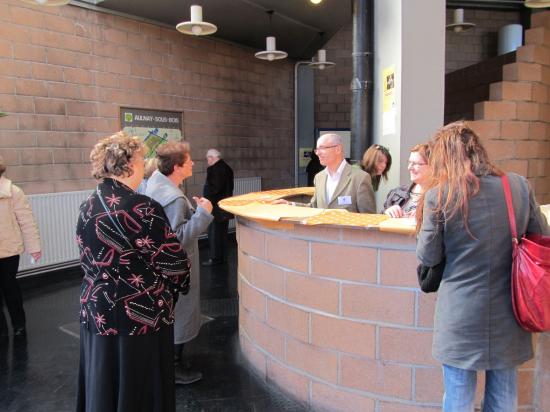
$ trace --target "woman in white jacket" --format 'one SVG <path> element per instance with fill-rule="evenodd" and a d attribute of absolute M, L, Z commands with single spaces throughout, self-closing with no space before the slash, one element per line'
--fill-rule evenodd
<path fill-rule="evenodd" d="M 11 319 L 14 336 L 22 336 L 26 335 L 25 323 L 26 323 L 21 291 L 16 279 L 20 255 L 25 249 L 36 262 L 41 258 L 41 247 L 38 229 L 28 201 L 23 191 L 3 175 L 6 170 L 6 164 L 0 155 L 0 224 L 2 228 L 0 232 L 0 338 L 8 336 L 8 329 L 6 320 L 2 309 L 4 299 Z"/>
<path fill-rule="evenodd" d="M 188 257 L 191 261 L 191 274 L 190 289 L 188 295 L 180 295 L 175 310 L 174 338 L 176 359 L 179 363 L 175 373 L 175 384 L 187 384 L 200 380 L 202 376 L 200 372 L 191 370 L 181 357 L 184 344 L 192 340 L 198 335 L 201 324 L 200 295 L 200 275 L 198 236 L 205 232 L 213 219 L 211 202 L 207 199 L 202 197 L 194 197 L 197 206 L 196 210 L 179 187 L 184 180 L 192 176 L 193 163 L 190 153 L 190 145 L 186 142 L 169 142 L 157 148 L 157 164 L 158 170 L 153 173 L 148 181 L 145 194 L 161 204 L 173 230 L 187 253 Z"/>

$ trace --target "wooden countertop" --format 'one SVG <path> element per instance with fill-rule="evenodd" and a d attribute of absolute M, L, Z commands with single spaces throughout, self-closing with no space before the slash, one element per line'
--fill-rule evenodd
<path fill-rule="evenodd" d="M 218 204 L 221 208 L 233 214 L 255 220 L 267 222 L 285 222 L 306 225 L 333 225 L 351 227 L 375 228 L 383 231 L 406 234 L 415 234 L 415 224 L 413 219 L 393 219 L 381 214 L 352 213 L 342 209 L 321 209 L 286 205 L 282 204 L 272 204 L 273 200 L 300 195 L 313 196 L 315 188 L 309 187 L 282 189 L 250 193 L 225 199 Z"/>

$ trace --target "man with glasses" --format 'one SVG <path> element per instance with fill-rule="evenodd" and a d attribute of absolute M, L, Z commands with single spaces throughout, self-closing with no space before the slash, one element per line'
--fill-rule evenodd
<path fill-rule="evenodd" d="M 314 177 L 315 194 L 307 206 L 318 208 L 335 209 L 345 209 L 350 212 L 363 213 L 376 213 L 375 198 L 370 175 L 359 168 L 352 167 L 344 158 L 344 151 L 341 136 L 337 134 L 325 134 L 318 139 L 315 151 L 319 158 L 320 162 L 325 168 Z"/>

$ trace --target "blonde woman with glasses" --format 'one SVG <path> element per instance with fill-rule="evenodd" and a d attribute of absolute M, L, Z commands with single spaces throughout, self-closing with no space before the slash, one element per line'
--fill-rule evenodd
<path fill-rule="evenodd" d="M 408 162 L 408 168 L 412 183 L 408 185 L 404 185 L 391 190 L 388 194 L 382 212 L 387 215 L 393 218 L 410 217 L 414 217 L 416 213 L 416 208 L 419 200 L 426 186 L 429 182 L 431 174 L 428 163 L 430 149 L 427 144 L 420 144 L 412 147 Z"/>

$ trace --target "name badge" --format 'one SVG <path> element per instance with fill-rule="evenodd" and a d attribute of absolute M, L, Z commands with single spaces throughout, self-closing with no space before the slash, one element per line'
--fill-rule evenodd
<path fill-rule="evenodd" d="M 338 205 L 351 205 L 352 203 L 352 201 L 351 196 L 339 196 L 338 199 Z"/>

